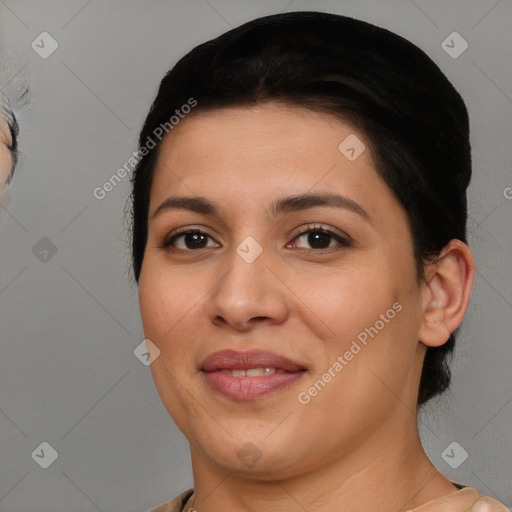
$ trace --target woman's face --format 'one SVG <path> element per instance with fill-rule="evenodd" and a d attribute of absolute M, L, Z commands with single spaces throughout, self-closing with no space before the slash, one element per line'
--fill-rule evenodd
<path fill-rule="evenodd" d="M 147 243 L 138 287 L 144 334 L 161 351 L 151 367 L 160 398 L 191 444 L 193 454 L 212 466 L 267 477 L 293 476 L 348 455 L 354 448 L 394 437 L 404 421 L 413 421 L 424 347 L 417 339 L 423 316 L 423 293 L 417 281 L 411 236 L 406 214 L 377 173 L 364 137 L 348 125 L 326 115 L 270 103 L 247 109 L 229 108 L 185 119 L 168 135 L 161 146 L 151 191 Z M 201 234 L 178 234 L 194 229 Z"/>

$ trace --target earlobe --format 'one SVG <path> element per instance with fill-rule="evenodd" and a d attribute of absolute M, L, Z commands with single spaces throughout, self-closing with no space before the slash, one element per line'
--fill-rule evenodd
<path fill-rule="evenodd" d="M 423 319 L 419 334 L 419 340 L 426 346 L 435 347 L 443 345 L 462 322 L 467 308 L 475 276 L 475 262 L 471 251 L 468 246 L 461 241 L 453 239 L 444 247 L 436 261 L 427 267 L 425 280 L 422 284 L 423 306 Z"/>

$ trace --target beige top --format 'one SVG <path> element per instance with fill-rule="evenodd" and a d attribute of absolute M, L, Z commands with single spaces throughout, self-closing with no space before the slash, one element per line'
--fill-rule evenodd
<path fill-rule="evenodd" d="M 407 512 L 511 512 L 509 508 L 492 498 L 480 495 L 476 489 L 471 487 L 465 487 L 459 490 L 431 501 L 417 508 L 413 509 Z M 152 510 L 151 512 L 189 512 L 183 508 L 193 493 L 193 489 L 189 489 L 172 500 Z M 458 488 L 462 485 L 454 483 Z"/>

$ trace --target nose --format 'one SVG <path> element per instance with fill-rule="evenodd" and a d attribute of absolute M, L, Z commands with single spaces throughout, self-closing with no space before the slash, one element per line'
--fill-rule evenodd
<path fill-rule="evenodd" d="M 273 266 L 264 249 L 258 258 L 250 263 L 246 261 L 235 251 L 225 262 L 226 267 L 220 272 L 223 276 L 213 290 L 207 307 L 209 317 L 212 323 L 218 326 L 229 326 L 238 331 L 248 331 L 261 324 L 275 325 L 283 323 L 288 315 L 288 308 L 286 292 L 287 288 L 278 277 L 279 272 L 275 264 Z"/>

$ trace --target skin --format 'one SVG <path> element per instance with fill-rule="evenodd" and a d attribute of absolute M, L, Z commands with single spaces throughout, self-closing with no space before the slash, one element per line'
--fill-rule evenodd
<path fill-rule="evenodd" d="M 200 512 L 234 510 L 257 511 L 405 511 L 457 490 L 430 462 L 421 447 L 416 420 L 417 391 L 426 347 L 442 345 L 463 319 L 474 277 L 474 261 L 468 246 L 454 239 L 445 248 L 435 264 L 428 265 L 424 282 L 417 279 L 411 235 L 406 213 L 375 170 L 373 158 L 363 135 L 347 124 L 321 113 L 270 103 L 248 108 L 229 108 L 187 117 L 168 135 L 161 145 L 150 197 L 148 239 L 139 282 L 139 297 L 144 333 L 161 351 L 151 367 L 158 392 L 170 415 L 190 442 L 195 494 L 192 506 Z M 232 348 L 236 350 L 266 348 L 299 362 L 309 370 L 298 383 L 257 401 L 234 401 L 214 392 L 207 386 L 199 367 L 202 360 L 214 351 Z M 298 393 L 309 389 L 350 346 L 359 333 L 376 322 L 397 301 L 403 308 L 306 406 L 298 401 Z M 319 206 L 272 217 L 269 206 L 275 199 L 299 193 L 339 193 L 360 205 L 368 213 L 368 220 L 347 209 Z M 219 205 L 219 217 L 179 209 L 153 214 L 164 199 L 174 196 L 205 197 Z M 343 247 L 332 237 L 324 254 L 308 242 L 308 235 L 295 236 L 313 225 L 352 237 L 352 245 Z M 210 235 L 203 249 L 193 249 L 183 236 L 175 240 L 174 247 L 161 248 L 162 241 L 180 228 L 196 228 Z M 350 134 L 355 134 L 367 147 L 355 161 L 349 161 L 337 147 Z M 250 265 L 236 253 L 237 246 L 250 235 L 264 250 Z M 250 442 L 262 456 L 251 468 L 243 464 L 236 454 Z"/>
<path fill-rule="evenodd" d="M 9 177 L 12 172 L 12 156 L 8 148 L 11 143 L 11 138 L 9 128 L 4 119 L 0 116 L 0 192 L 1 194 L 4 190 Z"/>

